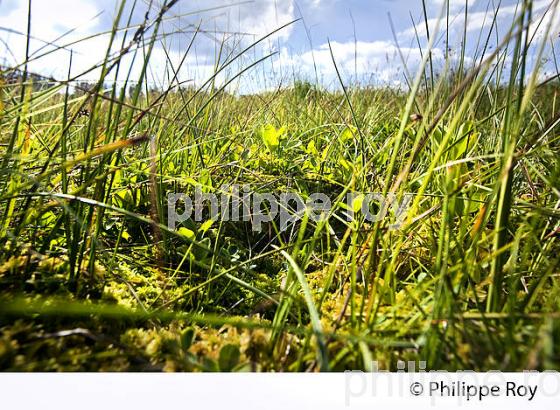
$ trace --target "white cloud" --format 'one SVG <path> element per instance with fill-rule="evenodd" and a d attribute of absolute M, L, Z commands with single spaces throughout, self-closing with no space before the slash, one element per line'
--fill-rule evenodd
<path fill-rule="evenodd" d="M 62 39 L 58 40 L 56 44 L 65 44 L 86 37 L 99 22 L 98 11 L 91 1 L 83 0 L 52 0 L 48 1 L 32 1 L 31 18 L 31 29 L 30 54 L 38 53 L 42 54 L 54 48 L 49 46 L 45 47 L 46 42 L 52 42 L 68 31 L 75 30 Z M 11 65 L 20 64 L 25 60 L 26 37 L 15 32 L 26 33 L 27 29 L 27 2 L 19 0 L 6 14 L 0 15 L 0 27 L 6 28 L 14 32 L 0 31 L 0 54 L 8 61 L 1 61 Z M 71 47 L 75 50 L 75 59 L 76 69 L 83 69 L 94 64 L 102 58 L 107 39 L 98 37 Z M 69 58 L 69 52 L 59 50 L 30 64 L 30 70 L 49 75 L 65 75 L 67 70 L 66 65 Z"/>
<path fill-rule="evenodd" d="M 187 60 L 190 71 L 185 71 L 182 79 L 195 78 L 202 82 L 202 77 L 210 75 L 215 63 L 215 51 L 223 40 L 227 46 L 239 49 L 294 19 L 294 1 L 255 0 L 230 7 L 232 3 L 225 0 L 200 0 L 180 3 L 168 12 L 168 17 L 174 17 L 166 23 L 163 31 L 168 32 L 190 29 L 202 20 L 202 27 L 207 33 L 198 35 L 196 43 Z M 44 41 L 52 42 L 65 32 L 75 29 L 72 33 L 56 42 L 61 45 L 81 39 L 110 27 L 115 2 L 103 0 L 39 0 L 32 2 L 32 35 L 36 40 L 31 40 L 31 53 L 45 46 Z M 83 72 L 104 59 L 109 39 L 106 34 L 73 44 L 73 75 Z M 61 79 L 66 77 L 69 58 L 69 51 L 58 50 L 28 65 L 31 71 Z M 0 30 L 0 56 L 4 57 L 0 64 L 17 65 L 25 60 L 25 36 Z M 0 11 L 0 26 L 22 33 L 26 33 L 27 19 L 27 0 L 10 0 L 9 4 Z M 178 63 L 192 34 L 176 34 L 166 39 L 166 47 L 174 62 Z M 167 58 L 159 42 L 155 48 L 150 62 L 154 76 L 165 71 Z M 289 25 L 267 41 L 270 48 L 276 45 L 275 40 L 286 42 L 294 27 Z M 179 17 L 185 14 L 212 8 L 216 9 L 188 17 Z M 92 80 L 97 78 L 99 69 L 87 75 L 84 79 Z M 114 52 L 120 44 L 120 36 L 112 47 Z M 144 11 L 138 13 L 136 21 L 143 18 Z M 40 54 L 54 48 L 46 46 Z M 127 65 L 132 59 L 128 57 L 123 60 Z M 103 11 L 102 19 L 94 16 Z M 243 31 L 246 35 L 232 34 Z M 133 77 L 139 70 L 135 67 Z M 120 73 L 126 73 L 127 69 L 122 69 Z"/>
<path fill-rule="evenodd" d="M 467 32 L 472 32 L 476 33 L 485 28 L 487 28 L 491 26 L 495 10 L 490 8 L 486 11 L 486 6 L 480 11 L 476 11 L 470 7 L 483 4 L 478 0 L 473 1 L 469 0 L 469 12 L 467 16 Z M 451 0 L 450 5 L 450 34 L 462 35 L 464 24 L 464 0 Z M 515 4 L 503 5 L 498 9 L 497 18 L 503 28 L 509 28 L 509 25 L 513 23 L 513 19 L 519 10 L 519 6 L 516 2 Z M 414 38 L 416 31 L 420 37 L 425 37 L 426 33 L 425 22 L 422 20 L 414 26 L 400 32 L 399 36 L 406 38 Z M 539 0 L 534 2 L 533 9 L 535 17 L 533 21 L 537 21 L 542 14 L 551 4 L 551 0 Z M 438 18 L 428 18 L 428 25 L 431 33 L 434 32 L 438 22 Z M 441 6 L 445 0 L 432 0 L 432 3 Z M 440 31 L 445 29 L 446 22 L 444 17 L 444 20 L 440 22 Z"/>
<path fill-rule="evenodd" d="M 180 19 L 176 25 L 195 24 L 202 18 L 202 28 L 210 32 L 215 31 L 221 32 L 242 33 L 248 34 L 248 41 L 261 37 L 290 22 L 295 19 L 293 0 L 257 0 L 235 3 L 223 0 L 198 0 L 180 4 L 188 4 L 188 8 L 182 6 L 173 10 L 175 14 L 215 8 L 216 9 L 194 17 Z M 288 39 L 293 30 L 293 26 L 289 26 L 279 32 L 275 37 L 284 40 Z"/>
<path fill-rule="evenodd" d="M 61 33 L 70 29 L 78 27 L 80 30 L 85 31 L 94 26 L 99 21 L 95 17 L 98 11 L 91 1 L 83 0 L 51 0 L 47 1 L 36 1 L 32 2 L 32 23 L 31 25 L 32 35 L 42 38 L 50 38 L 52 39 Z M 8 13 L 0 16 L 0 26 L 7 27 L 26 33 L 27 25 L 27 1 L 19 0 L 16 4 Z"/>
<path fill-rule="evenodd" d="M 560 6 L 556 2 L 556 9 L 553 7 L 549 9 L 546 5 L 543 4 L 541 8 L 540 7 L 541 12 L 537 16 L 531 30 L 531 37 L 535 37 L 535 41 L 538 43 L 543 37 L 549 25 L 550 27 L 549 39 L 554 39 L 558 36 L 560 29 Z M 544 1 L 538 3 L 545 3 Z"/>
<path fill-rule="evenodd" d="M 392 42 L 386 41 L 360 42 L 348 41 L 350 42 L 331 42 L 334 60 L 345 82 L 355 81 L 357 76 L 358 81 L 372 81 L 379 84 L 387 84 L 402 81 L 404 68 L 396 47 Z M 289 54 L 286 48 L 282 49 L 280 60 L 285 72 L 306 78 L 314 78 L 314 63 L 321 78 L 327 87 L 337 82 L 336 73 L 328 42 L 313 50 L 300 54 Z M 421 61 L 419 49 L 403 47 L 401 50 L 405 59 L 405 64 L 413 74 Z M 433 57 L 435 61 L 441 61 L 443 57 L 442 51 L 438 49 L 433 49 Z"/>
<path fill-rule="evenodd" d="M 309 2 L 309 4 L 312 8 L 327 7 L 331 6 L 336 2 L 339 0 L 303 0 L 303 3 L 308 2 Z"/>

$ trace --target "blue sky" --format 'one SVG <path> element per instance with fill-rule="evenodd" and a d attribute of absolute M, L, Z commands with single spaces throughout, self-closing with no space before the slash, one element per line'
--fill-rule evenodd
<path fill-rule="evenodd" d="M 400 84 L 403 80 L 403 64 L 397 53 L 389 22 L 390 13 L 408 68 L 412 71 L 421 59 L 414 33 L 414 21 L 421 36 L 421 43 L 426 43 L 421 0 L 259 0 L 234 2 L 221 0 L 181 0 L 169 13 L 170 18 L 162 28 L 165 33 L 174 33 L 156 46 L 148 80 L 155 83 L 165 81 L 167 57 L 163 51 L 164 46 L 174 63 L 179 62 L 192 36 L 192 27 L 200 24 L 205 33 L 198 36 L 181 72 L 181 79 L 201 83 L 213 70 L 219 45 L 224 43 L 226 52 L 238 50 L 281 25 L 298 18 L 304 19 L 292 25 L 247 54 L 222 75 L 222 81 L 267 52 L 279 53 L 244 76 L 239 86 L 246 88 L 272 88 L 280 81 L 289 82 L 293 77 L 316 78 L 327 86 L 336 80 L 327 40 L 331 41 L 336 60 L 345 81 Z M 118 0 L 32 0 L 32 52 L 41 49 L 40 54 L 50 49 L 41 40 L 63 45 L 111 29 Z M 0 0 L 0 61 L 11 66 L 24 61 L 25 39 L 16 32 L 26 32 L 27 0 Z M 103 59 L 109 36 L 103 35 L 71 45 L 74 52 L 73 74 L 78 74 Z M 480 33 L 499 0 L 468 0 L 469 20 L 468 27 L 468 55 L 473 58 Z M 66 75 L 69 51 L 59 50 L 31 63 L 32 70 L 62 78 Z M 451 13 L 450 45 L 452 52 L 460 47 L 465 0 L 449 0 Z M 509 26 L 515 13 L 517 0 L 502 0 L 498 23 L 501 33 Z M 435 29 L 436 21 L 445 0 L 426 0 L 431 32 Z M 133 16 L 134 24 L 142 21 L 150 1 L 157 6 L 162 0 L 138 0 L 138 6 Z M 443 65 L 445 43 L 441 31 L 433 53 L 436 61 Z M 536 17 L 543 14 L 553 0 L 535 0 Z M 84 78 L 94 79 L 98 72 L 92 72 Z M 558 17 L 553 27 L 557 37 Z M 127 0 L 127 9 L 134 1 Z"/>

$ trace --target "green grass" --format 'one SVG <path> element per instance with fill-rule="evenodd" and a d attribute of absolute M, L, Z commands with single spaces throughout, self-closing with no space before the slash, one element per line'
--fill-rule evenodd
<path fill-rule="evenodd" d="M 339 73 L 340 91 L 328 91 L 305 81 L 257 95 L 233 95 L 228 86 L 270 57 L 255 58 L 221 83 L 216 78 L 236 66 L 266 36 L 238 53 L 220 57 L 213 76 L 199 88 L 177 87 L 179 66 L 167 63 L 171 86 L 164 90 L 148 91 L 147 75 L 151 52 L 173 34 L 160 31 L 173 0 L 141 26 L 132 28 L 122 2 L 111 33 L 107 56 L 97 67 L 100 79 L 89 90 L 70 91 L 78 76 L 45 89 L 25 64 L 2 72 L 0 87 L 0 366 L 3 370 L 335 371 L 371 368 L 371 360 L 380 361 L 380 367 L 395 369 L 398 360 L 426 360 L 429 369 L 519 370 L 560 368 L 560 148 L 557 100 L 560 89 L 557 75 L 543 81 L 540 68 L 526 61 L 529 50 L 539 57 L 556 58 L 545 21 L 543 37 L 533 37 L 532 1 L 522 1 L 507 35 L 481 34 L 472 65 L 463 47 L 459 61 L 438 70 L 429 51 L 438 37 L 431 32 L 420 69 L 408 77 L 409 90 L 347 86 Z M 261 232 L 252 232 L 250 222 L 186 223 L 181 231 L 167 228 L 167 193 L 217 192 L 225 184 L 249 184 L 255 192 L 295 192 L 305 198 L 316 192 L 326 192 L 334 202 L 327 219 L 316 223 L 308 215 L 284 233 L 276 221 L 267 224 Z M 347 192 L 379 192 L 413 198 L 401 229 L 389 229 L 391 218 L 369 224 L 362 216 L 350 223 L 343 218 Z M 142 63 L 141 77 L 111 82 L 127 70 L 121 58 L 131 54 Z M 439 25 L 445 35 L 448 27 L 445 7 Z M 489 26 L 494 27 L 497 10 L 489 9 Z M 16 70 L 21 74 L 16 82 L 7 81 Z"/>

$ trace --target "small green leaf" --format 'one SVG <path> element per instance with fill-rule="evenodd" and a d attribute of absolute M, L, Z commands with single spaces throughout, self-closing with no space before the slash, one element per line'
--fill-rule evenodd
<path fill-rule="evenodd" d="M 130 235 L 127 230 L 123 230 L 122 233 L 122 237 L 124 240 L 129 241 L 130 239 Z"/>
<path fill-rule="evenodd" d="M 240 358 L 240 354 L 239 347 L 235 345 L 231 344 L 226 344 L 228 345 L 224 345 L 220 351 L 219 358 L 219 367 L 220 371 L 225 372 L 230 372 L 238 363 Z"/>
<path fill-rule="evenodd" d="M 181 346 L 184 350 L 188 350 L 192 344 L 194 340 L 195 334 L 195 332 L 193 328 L 190 327 L 186 329 L 186 330 L 182 332 L 181 337 Z"/>
<path fill-rule="evenodd" d="M 210 229 L 214 222 L 214 220 L 212 219 L 210 219 L 206 221 L 200 226 L 199 231 L 204 232 L 208 231 L 208 229 Z"/>
<path fill-rule="evenodd" d="M 340 140 L 345 143 L 349 141 L 354 139 L 356 134 L 355 130 L 347 127 L 344 130 L 340 135 Z"/>
<path fill-rule="evenodd" d="M 352 206 L 354 213 L 357 213 L 361 211 L 364 199 L 365 199 L 365 196 L 363 194 L 359 194 L 353 199 Z"/>
<path fill-rule="evenodd" d="M 180 229 L 179 227 L 178 233 L 183 236 L 184 236 L 189 239 L 194 240 L 196 236 L 194 232 L 191 230 L 185 227 L 181 227 Z"/>
<path fill-rule="evenodd" d="M 319 153 L 317 149 L 313 140 L 308 143 L 306 150 L 307 153 L 315 157 L 319 157 Z"/>
<path fill-rule="evenodd" d="M 277 149 L 280 143 L 280 139 L 285 131 L 285 127 L 281 127 L 278 131 L 273 125 L 268 124 L 261 129 L 261 136 L 265 145 L 270 150 L 268 151 L 273 151 Z"/>

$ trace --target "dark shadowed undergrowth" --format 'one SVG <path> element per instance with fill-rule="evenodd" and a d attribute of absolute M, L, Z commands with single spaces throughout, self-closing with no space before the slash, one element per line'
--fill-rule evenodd
<path fill-rule="evenodd" d="M 557 76 L 544 77 L 536 61 L 553 58 L 546 19 L 542 24 L 543 36 L 533 36 L 532 1 L 521 1 L 508 33 L 499 37 L 491 29 L 474 62 L 463 58 L 433 72 L 427 46 L 420 69 L 407 80 L 407 90 L 350 86 L 331 92 L 307 81 L 255 95 L 234 95 L 217 77 L 245 52 L 221 58 L 210 80 L 199 88 L 179 86 L 175 74 L 180 68 L 169 63 L 170 87 L 152 90 L 145 84 L 151 50 L 170 34 L 159 31 L 174 0 L 150 12 L 144 25 L 127 29 L 127 16 L 117 15 L 106 60 L 99 64 L 99 82 L 73 88 L 79 78 L 48 80 L 27 71 L 27 64 L 3 69 L 0 81 L 0 366 L 2 370 L 334 371 L 371 368 L 372 360 L 393 370 L 398 360 L 426 360 L 430 369 L 558 369 L 560 362 L 560 154 Z M 276 221 L 267 223 L 261 232 L 252 231 L 250 221 L 187 221 L 176 231 L 167 228 L 167 193 L 217 192 L 225 184 L 248 184 L 254 192 L 296 192 L 304 198 L 321 191 L 334 199 L 328 218 L 318 221 L 305 217 L 282 232 Z M 374 192 L 412 198 L 400 229 L 389 229 L 390 217 L 372 224 L 359 214 L 351 223 L 341 216 L 347 211 L 343 196 L 349 192 Z M 126 71 L 121 58 L 133 54 L 145 64 L 139 78 L 111 81 Z M 259 62 L 257 58 L 231 76 L 232 81 Z"/>

